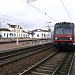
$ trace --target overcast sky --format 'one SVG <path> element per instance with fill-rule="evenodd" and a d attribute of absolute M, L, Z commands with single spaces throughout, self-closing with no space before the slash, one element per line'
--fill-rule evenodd
<path fill-rule="evenodd" d="M 28 0 L 0 0 L 0 17 L 1 25 L 3 26 L 6 24 L 4 23 L 17 24 L 19 25 L 26 30 L 31 30 L 39 28 L 43 29 L 47 29 L 48 22 L 52 22 L 48 24 L 51 26 L 54 26 L 55 23 L 65 21 L 70 22 L 74 22 L 75 24 L 75 3 L 74 5 L 75 1 L 73 0 L 37 0 L 33 2 L 28 4 L 27 1 Z"/>

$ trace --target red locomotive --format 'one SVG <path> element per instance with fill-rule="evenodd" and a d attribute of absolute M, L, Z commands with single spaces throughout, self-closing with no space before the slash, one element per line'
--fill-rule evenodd
<path fill-rule="evenodd" d="M 63 47 L 73 47 L 75 44 L 75 27 L 74 23 L 66 22 L 59 22 L 61 23 L 56 23 L 54 27 L 54 31 L 53 40 L 53 46 L 62 48 Z"/>

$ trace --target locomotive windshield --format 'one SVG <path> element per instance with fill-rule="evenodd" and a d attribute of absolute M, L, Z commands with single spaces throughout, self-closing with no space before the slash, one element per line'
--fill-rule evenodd
<path fill-rule="evenodd" d="M 54 34 L 68 34 L 73 35 L 74 31 L 74 24 L 73 23 L 63 22 L 61 23 L 56 23 L 54 29 Z"/>
<path fill-rule="evenodd" d="M 72 27 L 56 27 L 55 32 L 55 34 L 72 34 Z"/>

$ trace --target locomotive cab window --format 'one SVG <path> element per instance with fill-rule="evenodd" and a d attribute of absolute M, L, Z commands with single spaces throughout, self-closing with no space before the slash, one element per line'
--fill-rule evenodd
<path fill-rule="evenodd" d="M 55 30 L 55 34 L 72 34 L 72 27 L 66 27 L 68 28 L 62 27 L 57 27 Z"/>

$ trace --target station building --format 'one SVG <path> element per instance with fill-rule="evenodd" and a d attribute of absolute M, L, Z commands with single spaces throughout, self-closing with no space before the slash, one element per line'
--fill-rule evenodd
<path fill-rule="evenodd" d="M 29 38 L 33 39 L 31 38 L 38 39 L 47 39 L 47 38 L 51 39 L 52 37 L 52 32 L 49 28 L 49 30 L 37 29 L 31 31 L 27 31 L 29 32 L 23 30 L 23 28 L 18 25 L 12 25 L 8 23 L 7 22 L 6 28 L 0 28 L 0 38 L 10 38 L 14 39 L 18 37 L 19 38 Z"/>
<path fill-rule="evenodd" d="M 36 29 L 31 31 L 30 30 L 29 37 L 32 38 L 43 39 L 47 39 L 47 38 L 51 39 L 52 37 L 52 31 L 50 30 L 44 30 L 40 29 Z"/>
<path fill-rule="evenodd" d="M 19 25 L 15 25 L 7 24 L 6 28 L 0 28 L 0 38 L 13 38 L 11 39 L 19 37 L 17 38 L 23 38 L 28 37 L 28 32 L 24 31 Z"/>

